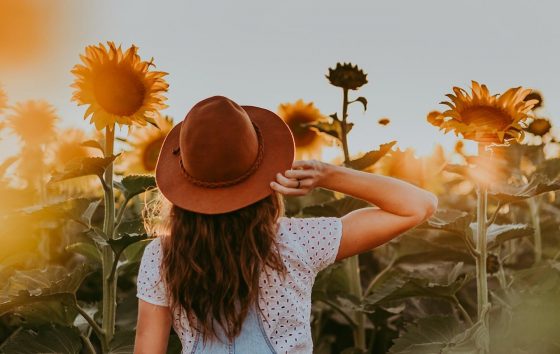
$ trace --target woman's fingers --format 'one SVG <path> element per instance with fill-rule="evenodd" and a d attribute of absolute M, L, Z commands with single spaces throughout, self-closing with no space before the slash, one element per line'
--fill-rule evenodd
<path fill-rule="evenodd" d="M 316 183 L 317 177 L 319 173 L 319 169 L 321 166 L 319 161 L 313 160 L 295 160 L 292 165 L 292 169 L 285 171 L 285 174 L 279 173 L 276 176 L 276 181 L 271 182 L 271 188 L 285 195 L 305 195 L 313 188 Z M 298 185 L 298 179 L 299 181 L 299 188 Z"/>
<path fill-rule="evenodd" d="M 307 190 L 306 189 L 298 188 L 292 188 L 286 187 L 282 185 L 277 182 L 271 182 L 271 188 L 285 195 L 294 195 L 298 196 L 299 195 L 303 195 L 307 194 Z"/>
<path fill-rule="evenodd" d="M 278 183 L 290 188 L 296 188 L 298 185 L 298 183 L 297 179 L 293 179 L 285 177 L 285 176 L 280 173 L 277 173 L 276 178 Z"/>
<path fill-rule="evenodd" d="M 292 164 L 292 169 L 315 169 L 319 163 L 318 161 L 314 160 L 295 160 Z"/>
<path fill-rule="evenodd" d="M 311 178 L 315 177 L 316 172 L 313 170 L 299 170 L 291 169 L 284 172 L 285 176 L 289 178 L 298 179 Z"/>

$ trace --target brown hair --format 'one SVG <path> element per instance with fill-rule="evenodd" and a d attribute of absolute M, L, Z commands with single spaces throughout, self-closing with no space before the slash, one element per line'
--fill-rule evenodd
<path fill-rule="evenodd" d="M 271 195 L 243 208 L 231 212 L 219 214 L 203 214 L 186 210 L 171 204 L 163 223 L 162 252 L 161 272 L 167 292 L 172 313 L 177 309 L 185 311 L 191 328 L 194 332 L 194 317 L 204 341 L 218 337 L 212 321 L 216 320 L 223 329 L 228 339 L 233 340 L 239 333 L 251 305 L 256 304 L 259 293 L 259 278 L 263 267 L 267 266 L 285 275 L 286 268 L 281 258 L 276 240 L 276 221 L 284 212 L 284 204 L 282 195 L 275 191 Z"/>

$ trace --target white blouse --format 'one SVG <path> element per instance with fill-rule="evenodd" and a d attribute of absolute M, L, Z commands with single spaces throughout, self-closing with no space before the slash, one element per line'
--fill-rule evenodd
<path fill-rule="evenodd" d="M 283 282 L 279 273 L 266 268 L 260 278 L 261 295 L 259 299 L 259 306 L 265 316 L 263 319 L 264 327 L 270 341 L 278 353 L 312 353 L 313 347 L 310 324 L 312 286 L 318 272 L 334 262 L 337 254 L 342 233 L 341 219 L 337 217 L 314 217 L 310 218 L 280 217 L 278 221 L 278 241 L 280 253 L 288 271 Z M 159 238 L 155 238 L 145 249 L 140 266 L 137 281 L 137 297 L 147 302 L 166 307 L 168 302 L 164 285 L 160 280 L 159 267 L 161 260 L 161 246 Z M 174 315 L 173 327 L 181 340 L 183 348 L 182 353 L 190 353 L 194 344 L 195 333 L 191 333 L 186 316 L 179 317 L 177 311 Z"/>

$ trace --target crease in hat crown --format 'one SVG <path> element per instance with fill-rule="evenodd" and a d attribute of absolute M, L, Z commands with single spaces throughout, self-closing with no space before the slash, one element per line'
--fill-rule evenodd
<path fill-rule="evenodd" d="M 246 179 L 257 170 L 262 160 L 264 148 L 264 141 L 259 128 L 256 123 L 252 121 L 246 111 L 235 102 L 223 96 L 213 96 L 199 102 L 191 108 L 182 123 L 179 139 L 179 163 L 184 176 L 191 182 L 200 186 L 210 188 L 216 188 L 234 185 Z"/>

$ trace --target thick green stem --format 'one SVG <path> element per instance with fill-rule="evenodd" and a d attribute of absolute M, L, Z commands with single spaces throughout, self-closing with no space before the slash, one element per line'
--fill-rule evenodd
<path fill-rule="evenodd" d="M 116 311 L 116 277 L 110 276 L 114 260 L 114 254 L 110 246 L 106 245 L 102 249 L 103 265 L 103 317 L 102 326 L 105 333 L 107 343 L 110 343 L 114 334 Z M 115 205 L 113 189 L 113 167 L 111 163 L 107 168 L 104 175 L 105 184 L 109 187 L 105 189 L 105 210 L 104 225 L 103 229 L 108 238 L 114 238 L 115 210 Z M 114 142 L 114 125 L 106 128 L 105 157 L 113 156 Z"/>
<path fill-rule="evenodd" d="M 534 230 L 534 242 L 535 264 L 540 263 L 542 259 L 542 236 L 541 231 L 540 220 L 539 207 L 538 196 L 528 199 L 528 203 L 531 215 L 531 218 Z"/>
<path fill-rule="evenodd" d="M 488 290 L 487 265 L 487 195 L 488 187 L 485 182 L 479 182 L 477 185 L 477 222 L 476 245 L 477 254 L 476 261 L 477 293 L 477 297 L 478 321 L 484 321 L 484 327 L 487 332 L 489 329 L 485 314 L 489 305 Z M 486 154 L 485 145 L 479 142 L 479 155 Z"/>
<path fill-rule="evenodd" d="M 363 295 L 360 277 L 359 259 L 358 255 L 345 259 L 345 269 L 348 276 L 350 293 L 358 299 L 362 299 Z M 355 311 L 352 315 L 355 325 L 353 329 L 354 346 L 360 349 L 366 350 L 365 321 L 365 316 L 362 312 Z M 341 134 L 345 165 L 350 160 L 347 137 L 348 130 L 346 123 L 349 102 L 348 97 L 348 89 L 343 88 L 343 100 L 341 126 L 342 134 Z"/>
<path fill-rule="evenodd" d="M 482 312 L 482 310 L 488 303 L 487 266 L 486 264 L 487 258 L 486 222 L 487 200 L 487 187 L 484 185 L 479 185 L 477 191 L 477 230 L 476 245 L 478 254 L 477 255 L 476 265 L 477 271 L 477 285 L 478 310 L 479 316 Z"/>
<path fill-rule="evenodd" d="M 350 294 L 359 299 L 362 299 L 362 288 L 360 278 L 359 258 L 357 254 L 344 260 L 349 282 L 349 286 Z M 353 316 L 355 326 L 353 329 L 354 346 L 360 349 L 366 350 L 365 321 L 365 315 L 358 311 L 354 311 Z"/>

